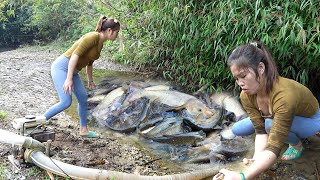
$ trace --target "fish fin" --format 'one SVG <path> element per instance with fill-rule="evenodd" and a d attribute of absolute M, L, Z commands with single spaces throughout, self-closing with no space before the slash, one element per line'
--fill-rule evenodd
<path fill-rule="evenodd" d="M 175 107 L 172 109 L 177 111 L 180 110 L 185 109 L 185 105 L 182 105 L 180 106 Z"/>

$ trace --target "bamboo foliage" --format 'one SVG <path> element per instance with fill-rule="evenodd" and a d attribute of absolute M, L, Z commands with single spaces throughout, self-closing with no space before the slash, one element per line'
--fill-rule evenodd
<path fill-rule="evenodd" d="M 163 2 L 153 1 L 153 6 L 157 6 L 162 10 L 151 13 L 152 17 L 151 24 L 154 25 L 148 27 L 149 32 L 154 32 L 155 36 L 153 48 L 148 49 L 154 53 L 153 58 L 147 62 L 156 66 L 163 71 L 164 76 L 170 79 L 179 81 L 182 85 L 187 85 L 192 89 L 198 88 L 206 84 L 210 85 L 211 90 L 227 89 L 231 90 L 234 86 L 232 77 L 225 63 L 226 59 L 234 48 L 241 44 L 248 43 L 254 40 L 260 40 L 268 46 L 279 68 L 281 75 L 295 79 L 304 84 L 308 85 L 311 73 L 315 73 L 320 64 L 319 58 L 320 52 L 319 44 L 320 36 L 319 32 L 320 18 L 318 9 L 320 2 L 316 0 L 274 1 L 255 0 L 211 1 L 182 0 L 178 1 L 167 1 Z"/>

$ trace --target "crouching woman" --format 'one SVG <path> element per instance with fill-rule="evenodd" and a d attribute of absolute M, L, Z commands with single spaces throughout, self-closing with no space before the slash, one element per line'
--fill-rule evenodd
<path fill-rule="evenodd" d="M 253 157 L 248 159 L 246 158 L 242 161 L 247 165 L 250 161 L 250 165 L 243 173 L 235 172 L 223 169 L 212 179 L 216 179 L 223 175 L 225 180 L 239 180 L 252 179 L 268 169 L 276 160 L 285 144 L 289 144 L 288 148 L 281 157 L 282 160 L 292 160 L 300 157 L 303 150 L 301 139 L 307 138 L 315 135 L 319 135 L 320 127 L 320 117 L 319 104 L 317 100 L 309 89 L 296 81 L 279 76 L 276 65 L 269 51 L 263 43 L 259 42 L 253 43 L 239 46 L 232 52 L 228 59 L 228 65 L 235 80 L 242 90 L 240 96 L 241 102 L 249 117 L 242 120 L 234 124 L 232 130 L 235 135 L 242 136 L 250 135 L 256 132 L 255 143 L 255 149 Z"/>

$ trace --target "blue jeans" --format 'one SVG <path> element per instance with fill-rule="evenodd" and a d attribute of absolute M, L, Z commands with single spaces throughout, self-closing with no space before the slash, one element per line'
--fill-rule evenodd
<path fill-rule="evenodd" d="M 72 100 L 72 96 L 69 92 L 65 94 L 63 91 L 63 85 L 67 77 L 69 59 L 67 58 L 63 55 L 61 55 L 52 63 L 51 68 L 51 74 L 54 84 L 54 85 L 59 97 L 59 102 L 51 107 L 45 112 L 44 116 L 45 116 L 47 120 L 71 106 Z M 78 103 L 78 114 L 80 118 L 80 126 L 87 126 L 87 118 L 86 120 L 87 112 L 87 95 L 85 87 L 84 87 L 77 70 L 76 69 L 73 75 L 74 94 L 77 99 Z"/>
<path fill-rule="evenodd" d="M 300 141 L 300 139 L 302 139 L 310 137 L 314 135 L 318 132 L 320 131 L 320 110 L 313 115 L 314 116 L 308 117 L 295 116 L 290 130 L 288 136 L 286 143 L 293 145 L 297 145 Z M 232 131 L 235 135 L 240 136 L 245 136 L 253 134 L 255 131 L 252 122 L 249 117 L 235 123 L 232 128 Z M 268 134 L 269 134 L 271 127 L 272 127 L 273 119 L 267 118 L 265 120 L 265 129 Z"/>

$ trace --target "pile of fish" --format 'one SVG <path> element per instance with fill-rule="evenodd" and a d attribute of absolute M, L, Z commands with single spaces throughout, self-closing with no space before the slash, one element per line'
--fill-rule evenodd
<path fill-rule="evenodd" d="M 196 162 L 205 162 L 212 158 L 220 160 L 230 158 L 224 155 L 232 153 L 239 154 L 236 150 L 228 145 L 221 143 L 221 140 L 228 144 L 240 141 L 232 134 L 230 129 L 233 123 L 246 116 L 237 98 L 225 93 L 221 93 L 208 96 L 204 96 L 198 97 L 184 93 L 174 89 L 170 86 L 164 85 L 153 85 L 151 86 L 141 82 L 133 82 L 123 85 L 110 84 L 106 80 L 105 84 L 100 84 L 100 88 L 91 92 L 88 102 L 90 107 L 89 111 L 93 119 L 97 121 L 100 125 L 122 133 L 136 133 L 145 138 L 156 142 L 174 145 L 174 146 L 183 145 L 190 147 L 185 153 L 188 157 L 185 161 Z M 248 143 L 247 147 L 241 147 L 241 152 L 247 151 L 251 147 Z M 194 153 L 198 156 L 202 154 L 198 152 L 200 148 L 204 152 L 203 157 L 194 157 Z M 215 149 L 211 148 L 213 143 L 215 144 Z M 217 151 L 217 143 L 221 150 Z M 241 145 L 247 144 L 242 142 Z"/>

